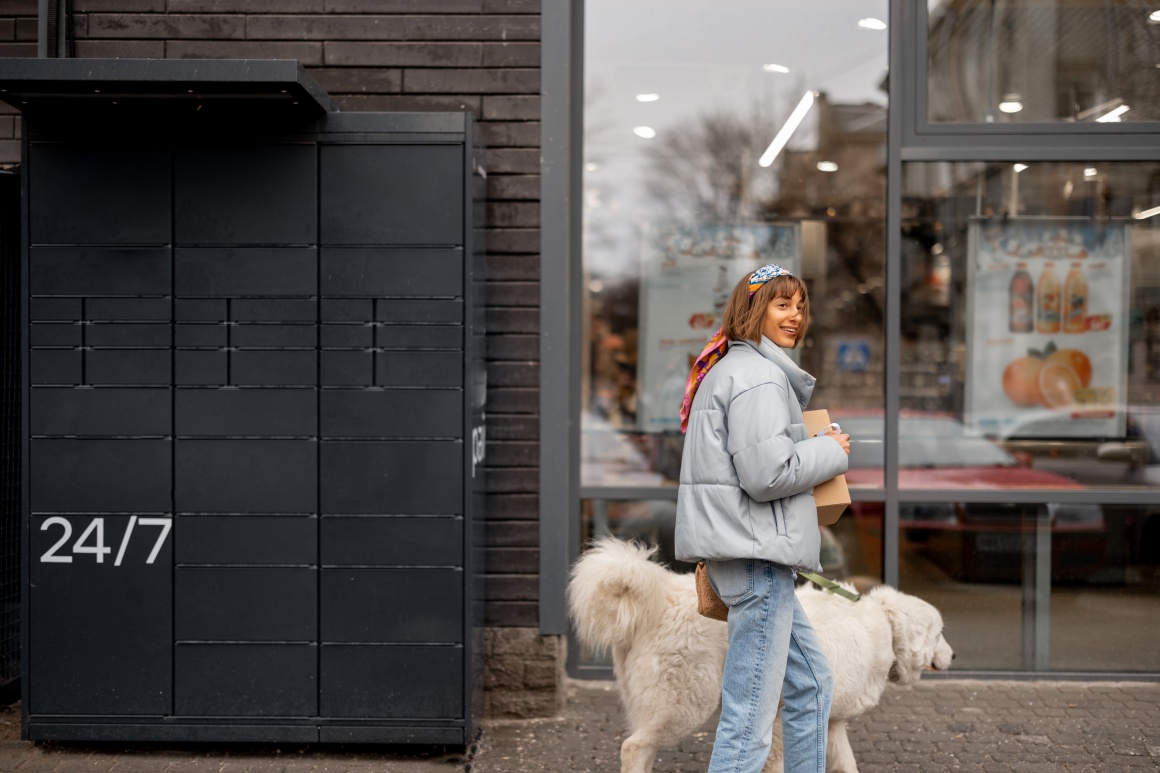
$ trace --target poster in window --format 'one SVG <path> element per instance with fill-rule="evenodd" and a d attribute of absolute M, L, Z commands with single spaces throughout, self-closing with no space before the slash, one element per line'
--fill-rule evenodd
<path fill-rule="evenodd" d="M 1127 367 L 1128 230 L 1122 225 L 1035 219 L 1013 223 L 975 223 L 969 232 L 966 424 L 986 434 L 1000 437 L 1061 438 L 1095 438 L 1125 435 L 1124 403 Z"/>
<path fill-rule="evenodd" d="M 683 399 L 686 380 L 693 362 L 722 322 L 722 314 L 734 285 L 742 276 L 767 263 L 776 263 L 796 275 L 800 265 L 800 238 L 798 225 L 698 225 L 648 228 L 644 237 L 640 309 L 638 391 L 638 427 L 646 432 L 679 431 L 679 411 Z"/>

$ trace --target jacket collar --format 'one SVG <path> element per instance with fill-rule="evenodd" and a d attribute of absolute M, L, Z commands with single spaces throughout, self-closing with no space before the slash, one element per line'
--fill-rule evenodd
<path fill-rule="evenodd" d="M 785 350 L 775 344 L 767 337 L 762 336 L 760 344 L 756 346 L 751 341 L 741 340 L 733 340 L 729 342 L 730 349 L 736 346 L 756 352 L 766 359 L 778 366 L 786 375 L 790 385 L 803 409 L 807 406 L 816 383 L 816 379 L 797 365 Z"/>

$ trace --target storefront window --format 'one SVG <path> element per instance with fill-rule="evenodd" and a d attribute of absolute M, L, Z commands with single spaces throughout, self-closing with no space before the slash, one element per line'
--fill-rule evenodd
<path fill-rule="evenodd" d="M 1160 119 L 1160 6 L 1135 0 L 928 0 L 928 120 L 932 123 L 1073 123 L 1148 122 Z"/>
<path fill-rule="evenodd" d="M 794 355 L 819 381 L 811 406 L 882 413 L 884 316 L 887 6 L 886 1 L 748 3 L 727 13 L 713 0 L 619 2 L 592 0 L 586 3 L 583 250 L 585 287 L 584 379 L 582 389 L 582 488 L 672 489 L 677 483 L 682 445 L 678 414 L 690 365 L 720 323 L 723 306 L 736 280 L 761 265 L 774 261 L 806 280 L 815 316 L 810 334 Z"/>
<path fill-rule="evenodd" d="M 955 669 L 973 670 L 1103 671 L 1146 672 L 1160 670 L 1160 647 L 1149 624 L 1160 612 L 1160 509 L 1070 503 L 1028 504 L 990 503 L 903 503 L 900 509 L 900 588 L 939 607 L 945 622 L 945 635 L 956 651 Z M 863 527 L 857 510 L 854 519 Z"/>
<path fill-rule="evenodd" d="M 901 489 L 1054 489 L 1075 491 L 1103 487 L 1155 489 L 1160 483 L 1160 219 L 1160 163 L 1073 163 L 983 164 L 919 163 L 905 165 L 903 195 L 900 480 Z"/>

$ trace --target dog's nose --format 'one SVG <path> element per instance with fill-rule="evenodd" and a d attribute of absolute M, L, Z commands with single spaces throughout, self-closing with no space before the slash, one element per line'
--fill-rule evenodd
<path fill-rule="evenodd" d="M 952 662 L 956 657 L 956 655 L 953 651 L 951 656 Z"/>

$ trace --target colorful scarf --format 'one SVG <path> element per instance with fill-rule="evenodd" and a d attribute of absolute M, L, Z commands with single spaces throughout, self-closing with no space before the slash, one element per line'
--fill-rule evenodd
<path fill-rule="evenodd" d="M 687 380 L 684 398 L 680 413 L 680 427 L 682 434 L 687 431 L 688 420 L 694 396 L 706 374 L 727 352 L 728 342 L 721 327 L 716 331 L 694 363 Z M 752 297 L 759 288 L 775 276 L 789 275 L 788 271 L 775 264 L 768 264 L 758 269 L 750 276 L 748 286 L 749 297 Z"/>

